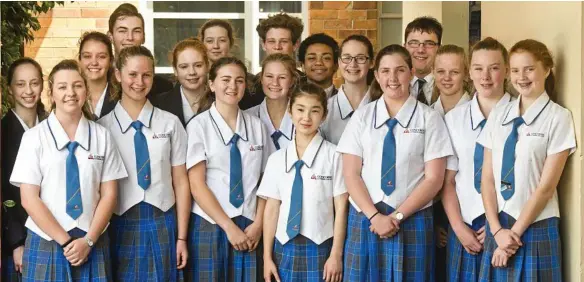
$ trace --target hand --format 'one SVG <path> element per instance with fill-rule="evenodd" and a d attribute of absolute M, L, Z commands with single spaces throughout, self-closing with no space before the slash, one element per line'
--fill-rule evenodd
<path fill-rule="evenodd" d="M 281 281 L 279 277 L 277 268 L 275 264 L 272 259 L 269 259 L 264 257 L 264 279 L 266 282 L 270 282 L 274 280 L 272 280 L 272 276 L 274 277 L 277 282 Z"/>
<path fill-rule="evenodd" d="M 370 231 L 378 235 L 382 238 L 389 238 L 395 235 L 399 230 L 399 221 L 391 216 L 387 215 L 378 214 L 372 218 L 370 227 Z"/>
<path fill-rule="evenodd" d="M 13 250 L 13 257 L 15 269 L 15 271 L 21 273 L 23 272 L 22 265 L 22 260 L 23 256 L 24 246 L 19 246 Z"/>
<path fill-rule="evenodd" d="M 227 236 L 229 241 L 232 245 L 237 251 L 244 251 L 248 249 L 249 248 L 248 244 L 248 240 L 249 240 L 247 236 L 238 226 L 233 223 L 226 231 Z"/>
<path fill-rule="evenodd" d="M 502 268 L 503 267 L 507 267 L 507 263 L 510 256 L 506 251 L 500 248 L 498 248 L 494 251 L 492 260 L 491 262 L 493 267 L 498 267 Z"/>
<path fill-rule="evenodd" d="M 262 222 L 254 221 L 253 223 L 246 228 L 245 228 L 244 232 L 245 234 L 248 238 L 248 249 L 250 252 L 255 250 L 259 244 L 262 234 L 263 223 Z"/>
<path fill-rule="evenodd" d="M 515 233 L 509 229 L 502 229 L 497 233 L 495 238 L 498 248 L 500 248 L 506 251 L 507 253 L 514 254 L 521 245 L 522 247 L 522 243 L 519 236 Z"/>
<path fill-rule="evenodd" d="M 438 248 L 443 248 L 445 247 L 447 243 L 448 237 L 447 231 L 441 226 L 436 226 L 436 230 L 438 231 L 436 234 L 436 244 Z"/>
<path fill-rule="evenodd" d="M 461 225 L 452 230 L 454 230 L 457 237 L 466 251 L 468 253 L 472 255 L 478 254 L 482 249 L 482 245 L 476 236 L 475 232 L 465 224 L 461 224 Z"/>
<path fill-rule="evenodd" d="M 86 262 L 91 249 L 88 244 L 85 238 L 80 238 L 73 240 L 70 244 L 65 247 L 64 252 L 65 258 L 70 262 L 72 266 L 79 266 Z"/>
<path fill-rule="evenodd" d="M 475 234 L 475 237 L 476 235 L 478 241 L 479 241 L 481 245 L 483 245 L 486 237 L 486 227 L 485 225 L 479 229 Z"/>
<path fill-rule="evenodd" d="M 342 280 L 342 274 L 343 268 L 342 270 L 343 265 L 342 261 L 341 256 L 333 256 L 331 255 L 327 260 L 324 267 L 323 279 L 327 282 L 341 282 Z"/>
<path fill-rule="evenodd" d="M 186 266 L 188 258 L 188 250 L 187 246 L 186 241 L 182 240 L 177 240 L 176 247 L 177 265 L 177 269 L 182 269 Z"/>

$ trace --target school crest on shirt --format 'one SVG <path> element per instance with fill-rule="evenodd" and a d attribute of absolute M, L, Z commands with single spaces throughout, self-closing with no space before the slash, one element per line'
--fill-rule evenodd
<path fill-rule="evenodd" d="M 88 160 L 104 161 L 105 157 L 106 156 L 102 156 L 95 154 L 89 154 L 88 156 Z"/>
<path fill-rule="evenodd" d="M 528 137 L 541 137 L 541 138 L 545 137 L 545 134 L 544 133 L 532 132 L 527 132 L 526 135 Z"/>
<path fill-rule="evenodd" d="M 249 150 L 251 152 L 258 151 L 262 151 L 264 146 L 262 145 L 250 145 Z"/>
<path fill-rule="evenodd" d="M 419 134 L 423 134 L 425 133 L 425 129 L 411 128 L 405 128 L 404 132 L 403 133 L 407 134 L 412 133 Z"/>
<path fill-rule="evenodd" d="M 171 138 L 171 133 L 158 133 L 160 134 L 155 133 L 152 138 L 155 139 L 164 139 Z"/>
<path fill-rule="evenodd" d="M 312 180 L 326 180 L 324 181 L 328 180 L 328 181 L 332 180 L 332 176 L 319 175 L 313 174 L 311 177 Z"/>

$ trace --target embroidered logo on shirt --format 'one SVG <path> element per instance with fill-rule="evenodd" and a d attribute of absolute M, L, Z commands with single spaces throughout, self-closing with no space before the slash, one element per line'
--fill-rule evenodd
<path fill-rule="evenodd" d="M 262 151 L 264 146 L 262 145 L 250 145 L 249 150 L 250 152 L 257 151 Z"/>
<path fill-rule="evenodd" d="M 104 161 L 105 157 L 106 156 L 102 156 L 94 154 L 89 154 L 88 157 L 89 160 L 91 160 Z"/>
<path fill-rule="evenodd" d="M 152 138 L 155 139 L 171 138 L 171 133 L 163 133 L 157 134 L 155 133 Z"/>
<path fill-rule="evenodd" d="M 425 129 L 418 129 L 414 128 L 410 129 L 406 128 L 403 133 L 412 133 L 423 134 L 425 133 Z"/>
<path fill-rule="evenodd" d="M 15 201 L 11 200 L 7 200 L 3 202 L 3 205 L 8 208 L 11 208 L 15 206 L 15 204 L 16 206 Z"/>
<path fill-rule="evenodd" d="M 543 133 L 528 132 L 526 135 L 526 136 L 531 137 L 545 137 L 545 134 Z"/>
<path fill-rule="evenodd" d="M 328 176 L 318 175 L 313 174 L 311 177 L 312 180 L 332 180 L 332 176 Z"/>

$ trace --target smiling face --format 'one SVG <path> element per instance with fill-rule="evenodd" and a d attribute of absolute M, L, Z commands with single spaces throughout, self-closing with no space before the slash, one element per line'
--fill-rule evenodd
<path fill-rule="evenodd" d="M 292 40 L 292 34 L 289 29 L 281 28 L 272 28 L 267 31 L 265 41 L 262 41 L 261 44 L 263 49 L 268 55 L 276 53 L 286 54 L 292 56 L 294 55 L 294 52 L 297 46 Z"/>
<path fill-rule="evenodd" d="M 385 96 L 393 100 L 397 100 L 408 97 L 409 91 L 410 81 L 412 77 L 412 71 L 409 67 L 406 61 L 399 53 L 385 55 L 381 58 L 378 69 L 375 72 L 375 77 L 379 84 L 384 96 Z"/>
<path fill-rule="evenodd" d="M 154 71 L 153 68 L 153 63 L 152 59 L 146 56 L 136 55 L 138 56 L 128 57 L 121 70 L 116 69 L 116 79 L 120 82 L 122 90 L 122 99 L 126 98 L 137 102 L 141 102 L 145 101 L 147 95 L 151 89 L 153 82 Z"/>
<path fill-rule="evenodd" d="M 28 62 L 17 67 L 14 71 L 14 73 L 8 89 L 13 98 L 15 103 L 15 107 L 22 107 L 28 109 L 34 109 L 41 96 L 41 93 L 43 89 L 43 81 L 37 68 Z"/>
<path fill-rule="evenodd" d="M 290 110 L 290 114 L 297 134 L 309 136 L 316 134 L 316 133 L 324 118 L 324 108 L 317 95 L 300 94 L 295 98 Z"/>
<path fill-rule="evenodd" d="M 87 90 L 85 82 L 83 78 L 79 72 L 75 70 L 61 70 L 54 73 L 53 78 L 52 87 L 50 92 L 51 98 L 55 104 L 56 112 L 71 115 L 77 115 L 82 113 L 82 109 L 87 97 Z"/>
<path fill-rule="evenodd" d="M 229 55 L 230 47 L 231 43 L 228 35 L 228 31 L 224 28 L 220 26 L 213 26 L 206 29 L 205 28 L 203 41 L 207 49 L 207 54 L 211 62 L 214 62 L 221 58 L 225 57 Z"/>
<path fill-rule="evenodd" d="M 292 76 L 283 63 L 276 61 L 266 64 L 262 72 L 261 84 L 264 92 L 267 98 L 275 100 L 283 99 L 287 99 L 288 95 L 293 83 Z"/>
<path fill-rule="evenodd" d="M 108 71 L 111 66 L 112 59 L 109 54 L 107 46 L 103 43 L 99 41 L 93 40 L 88 40 L 83 46 L 80 53 L 80 65 L 87 79 L 90 80 L 97 81 L 107 79 L 107 75 Z"/>
<path fill-rule="evenodd" d="M 174 68 L 174 72 L 179 82 L 183 88 L 191 91 L 195 91 L 204 87 L 208 79 L 207 77 L 208 71 L 207 63 L 204 59 L 203 54 L 193 48 L 188 48 L 178 53 L 177 57 L 176 68 Z"/>
<path fill-rule="evenodd" d="M 139 46 L 145 43 L 144 27 L 140 18 L 133 16 L 127 16 L 118 18 L 114 25 L 113 30 L 113 34 L 109 33 L 114 46 L 114 50 L 117 55 L 124 48 L 131 46 Z"/>
<path fill-rule="evenodd" d="M 366 82 L 368 72 L 373 66 L 373 58 L 369 58 L 367 47 L 365 44 L 355 40 L 351 40 L 344 43 L 341 50 L 341 55 L 338 62 L 342 77 L 343 77 L 346 83 L 355 84 L 363 82 Z M 365 61 L 362 65 L 358 61 Z M 347 63 L 343 61 L 350 61 Z"/>
<path fill-rule="evenodd" d="M 233 106 L 233 105 L 237 106 L 239 102 L 243 97 L 246 86 L 246 75 L 243 69 L 237 65 L 233 64 L 229 64 L 220 67 L 217 71 L 217 75 L 213 81 L 209 79 L 209 87 L 215 94 L 216 102 Z"/>
<path fill-rule="evenodd" d="M 308 46 L 303 64 L 304 70 L 308 79 L 318 84 L 327 85 L 331 85 L 333 76 L 337 69 L 337 67 L 334 60 L 332 48 L 325 44 L 319 43 Z"/>
<path fill-rule="evenodd" d="M 480 96 L 489 97 L 500 95 L 501 97 L 504 93 L 505 82 L 504 82 L 507 75 L 507 68 L 502 53 L 497 50 L 487 50 L 483 49 L 481 50 L 477 50 L 473 52 L 470 65 L 470 77 L 477 92 Z"/>
<path fill-rule="evenodd" d="M 434 70 L 435 83 L 441 95 L 449 96 L 461 93 L 463 91 L 463 87 L 465 74 L 464 63 L 462 56 L 452 53 L 447 53 L 436 56 Z"/>
<path fill-rule="evenodd" d="M 412 61 L 415 72 L 418 77 L 423 77 L 431 72 L 433 64 L 438 47 L 438 38 L 436 34 L 432 32 L 432 33 L 423 32 L 418 30 L 419 31 L 412 31 L 407 37 L 405 46 L 412 57 Z"/>
<path fill-rule="evenodd" d="M 510 57 L 510 77 L 513 87 L 524 97 L 537 97 L 545 91 L 545 82 L 550 73 L 550 69 L 546 69 L 541 61 L 536 60 L 534 56 L 530 53 L 525 51 L 513 53 Z"/>

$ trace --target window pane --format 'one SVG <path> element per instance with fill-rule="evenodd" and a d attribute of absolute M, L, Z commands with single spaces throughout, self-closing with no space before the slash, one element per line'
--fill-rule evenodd
<path fill-rule="evenodd" d="M 402 44 L 402 19 L 380 19 L 381 21 L 381 48 L 391 44 Z"/>
<path fill-rule="evenodd" d="M 244 13 L 244 1 L 167 1 L 153 1 L 153 8 L 154 12 L 195 12 L 204 13 L 208 12 L 231 13 Z"/>
<path fill-rule="evenodd" d="M 296 13 L 301 13 L 301 1 L 260 1 L 259 6 L 261 12 L 273 13 L 277 12 Z"/>
<path fill-rule="evenodd" d="M 168 57 L 168 56 L 175 44 L 179 41 L 189 37 L 196 37 L 198 32 L 199 27 L 207 21 L 206 19 L 154 19 L 154 54 L 157 61 L 156 66 L 165 67 L 171 66 Z M 244 19 L 235 19 L 230 20 L 235 30 L 236 43 L 231 51 L 233 55 L 243 60 L 245 59 L 245 50 L 244 37 L 245 39 L 244 23 Z"/>
<path fill-rule="evenodd" d="M 382 13 L 391 13 L 402 14 L 402 2 L 400 1 L 393 1 L 387 2 L 385 1 L 380 3 L 382 3 Z"/>

